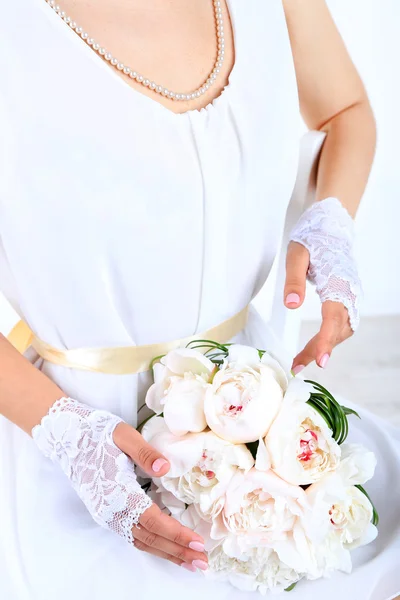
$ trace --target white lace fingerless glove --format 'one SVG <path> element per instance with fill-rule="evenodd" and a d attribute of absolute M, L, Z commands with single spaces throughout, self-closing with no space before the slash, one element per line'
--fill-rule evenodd
<path fill-rule="evenodd" d="M 133 544 L 132 527 L 137 524 L 142 513 L 152 505 L 152 501 L 144 492 L 137 481 L 133 463 L 130 458 L 117 447 L 113 440 L 113 433 L 116 426 L 123 421 L 118 417 L 106 411 L 93 409 L 70 398 L 63 398 L 55 403 L 39 425 L 32 430 L 33 439 L 43 454 L 59 465 L 70 480 L 74 489 L 86 506 L 94 520 L 100 525 L 115 532 L 129 542 Z"/>
<path fill-rule="evenodd" d="M 354 332 L 359 324 L 359 305 L 362 295 L 362 289 L 355 262 L 352 252 L 354 237 L 354 222 L 347 211 L 337 198 L 328 198 L 312 205 L 301 217 L 291 234 L 290 239 L 301 244 L 306 247 L 310 255 L 310 263 L 308 273 L 308 280 L 315 285 L 322 303 L 328 300 L 342 303 L 348 309 L 350 325 Z"/>

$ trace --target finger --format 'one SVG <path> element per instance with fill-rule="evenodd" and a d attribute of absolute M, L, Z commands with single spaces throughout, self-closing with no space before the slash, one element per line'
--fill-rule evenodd
<path fill-rule="evenodd" d="M 168 460 L 154 448 L 145 441 L 138 431 L 126 423 L 121 423 L 115 428 L 113 436 L 115 444 L 149 475 L 153 477 L 160 477 L 166 474 L 169 470 L 170 466 Z"/>
<path fill-rule="evenodd" d="M 321 368 L 326 368 L 333 349 L 336 345 L 351 335 L 347 321 L 347 311 L 342 304 L 328 301 L 323 303 L 322 308 L 323 321 L 321 327 L 320 332 L 312 338 L 301 352 L 294 358 L 292 369 L 295 374 L 299 373 L 302 369 L 315 360 Z"/>
<path fill-rule="evenodd" d="M 140 541 L 135 539 L 134 542 L 134 547 L 139 550 L 143 551 L 158 557 L 170 561 L 178 566 L 182 566 L 188 570 L 189 570 L 195 573 L 196 569 L 193 565 L 185 563 L 173 556 L 167 554 L 161 551 L 154 548 L 149 547 L 144 543 Z"/>
<path fill-rule="evenodd" d="M 298 308 L 303 303 L 305 296 L 307 271 L 309 266 L 309 252 L 304 246 L 296 242 L 290 242 L 287 252 L 286 263 L 286 278 L 284 292 L 284 300 L 285 306 L 291 309 Z"/>
<path fill-rule="evenodd" d="M 354 332 L 351 328 L 349 323 L 347 323 L 342 330 L 337 341 L 336 345 L 340 344 L 346 340 L 353 336 Z"/>
<path fill-rule="evenodd" d="M 162 512 L 158 506 L 153 505 L 141 515 L 139 522 L 149 532 L 159 535 L 172 542 L 182 547 L 191 549 L 202 553 L 204 550 L 204 541 L 202 537 L 188 528 L 184 526 L 172 517 Z"/>
<path fill-rule="evenodd" d="M 208 564 L 206 555 L 186 547 L 186 548 L 163 537 L 149 531 L 143 527 L 136 528 L 132 528 L 132 533 L 135 539 L 142 543 L 153 550 L 160 551 L 167 555 L 175 558 L 182 562 L 190 564 L 203 570 L 207 569 Z"/>
<path fill-rule="evenodd" d="M 341 342 L 341 334 L 348 320 L 348 313 L 346 308 L 340 303 L 331 301 L 327 301 L 322 304 L 322 325 L 316 341 L 316 354 L 315 359 L 318 365 L 324 368 L 326 367 L 334 347 Z"/>
<path fill-rule="evenodd" d="M 302 371 L 305 367 L 315 360 L 317 334 L 308 342 L 301 352 L 297 355 L 293 361 L 292 368 L 293 373 L 296 375 Z"/>

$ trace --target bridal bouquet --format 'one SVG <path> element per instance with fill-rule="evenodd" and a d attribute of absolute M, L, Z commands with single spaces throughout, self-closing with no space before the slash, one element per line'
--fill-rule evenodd
<path fill-rule="evenodd" d="M 322 385 L 287 374 L 279 362 L 266 352 L 242 345 L 223 345 L 210 341 L 200 340 L 153 360 L 154 383 L 148 390 L 145 403 L 155 414 L 143 425 L 142 436 L 170 460 L 171 468 L 167 475 L 152 481 L 160 506 L 167 508 L 174 517 L 204 538 L 209 561 L 207 577 L 228 581 L 240 590 L 266 592 L 290 591 L 300 580 L 328 577 L 336 570 L 351 572 L 351 550 L 372 541 L 376 536 L 377 514 L 362 485 L 373 476 L 376 463 L 375 455 L 361 445 L 344 443 L 348 432 L 347 415 L 357 413 L 340 405 Z"/>

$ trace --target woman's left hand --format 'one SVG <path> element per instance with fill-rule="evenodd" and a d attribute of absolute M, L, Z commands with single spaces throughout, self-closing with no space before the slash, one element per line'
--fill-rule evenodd
<path fill-rule="evenodd" d="M 299 373 L 302 369 L 315 360 L 322 369 L 326 367 L 333 350 L 337 345 L 352 336 L 353 332 L 350 326 L 348 310 L 341 302 L 325 301 L 322 305 L 322 324 L 319 332 L 311 339 L 300 353 L 293 360 L 292 369 L 295 374 Z M 309 267 L 310 257 L 309 252 L 302 244 L 291 241 L 288 247 L 286 265 L 286 279 L 284 293 L 284 302 L 286 307 L 290 309 L 297 309 L 303 304 L 305 297 L 307 272 Z"/>

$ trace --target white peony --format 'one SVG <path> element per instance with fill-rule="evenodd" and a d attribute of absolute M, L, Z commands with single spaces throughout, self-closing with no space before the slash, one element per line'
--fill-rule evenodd
<path fill-rule="evenodd" d="M 237 473 L 231 481 L 225 493 L 225 503 L 213 524 L 211 535 L 214 539 L 222 539 L 222 545 L 225 552 L 232 557 L 240 558 L 254 547 L 265 547 L 274 548 L 275 542 L 281 542 L 292 536 L 292 531 L 298 518 L 302 516 L 307 505 L 307 500 L 304 490 L 300 487 L 291 485 L 281 479 L 271 471 L 264 472 L 253 468 L 247 473 Z"/>
<path fill-rule="evenodd" d="M 338 501 L 333 504 L 329 512 L 331 524 L 334 526 L 336 534 L 340 537 L 344 547 L 351 550 L 369 543 L 375 538 L 377 534 L 376 527 L 371 523 L 373 516 L 373 507 L 365 494 L 360 491 L 357 487 L 353 486 L 346 489 L 346 495 Z"/>
<path fill-rule="evenodd" d="M 257 591 L 263 595 L 270 593 L 280 593 L 301 579 L 302 575 L 281 561 L 277 553 L 270 549 L 266 548 L 253 549 L 248 555 L 246 560 L 242 560 L 228 556 L 224 551 L 222 546 L 218 546 L 208 555 L 209 563 L 209 569 L 206 573 L 207 578 L 220 581 L 228 581 L 235 587 L 245 592 Z"/>
<path fill-rule="evenodd" d="M 277 361 L 267 354 L 260 359 L 258 351 L 250 347 L 238 345 L 233 345 L 229 350 L 229 355 L 221 368 L 215 375 L 211 384 L 206 391 L 204 410 L 207 423 L 211 430 L 222 438 L 233 443 L 246 443 L 256 441 L 267 433 L 281 406 L 288 382 L 284 371 Z"/>
<path fill-rule="evenodd" d="M 189 432 L 202 432 L 207 426 L 204 413 L 204 399 L 215 364 L 201 353 L 195 350 L 186 348 L 182 348 L 171 351 L 153 366 L 154 378 L 154 383 L 148 390 L 145 401 L 148 407 L 158 415 L 162 413 L 171 432 L 177 435 L 183 435 Z"/>
<path fill-rule="evenodd" d="M 254 464 L 254 460 L 249 450 L 243 445 L 234 445 L 218 437 L 210 431 L 177 437 L 170 432 L 164 419 L 160 417 L 153 417 L 143 428 L 142 434 L 146 441 L 158 450 L 169 460 L 171 467 L 166 476 L 154 480 L 159 487 L 164 504 L 175 514 L 180 511 L 175 499 L 179 500 L 184 508 L 185 504 L 190 505 L 196 502 L 196 510 L 203 519 L 211 520 L 219 510 L 220 500 L 233 476 L 238 472 L 245 472 L 250 470 Z"/>
<path fill-rule="evenodd" d="M 187 349 L 174 350 L 154 366 L 155 380 L 146 397 L 147 405 L 160 416 L 152 417 L 143 427 L 142 436 L 170 461 L 170 470 L 165 476 L 153 479 L 158 505 L 166 507 L 176 519 L 203 537 L 209 560 L 207 577 L 229 582 L 238 589 L 264 594 L 281 592 L 303 578 L 310 580 L 329 576 L 337 570 L 350 572 L 352 568 L 350 551 L 373 540 L 378 533 L 372 523 L 373 509 L 370 501 L 356 486 L 363 484 L 373 476 L 376 465 L 375 455 L 359 444 L 337 444 L 323 417 L 307 402 L 314 388 L 298 377 L 288 379 L 281 365 L 267 353 L 260 357 L 257 349 L 236 344 L 229 347 L 229 352 L 220 369 L 198 351 Z M 255 460 L 245 444 L 259 441 Z"/>
<path fill-rule="evenodd" d="M 327 473 L 336 469 L 339 463 L 341 454 L 340 447 L 332 437 L 332 433 L 325 421 L 306 401 L 310 393 L 310 386 L 297 378 L 291 381 L 281 409 L 265 438 L 265 443 L 270 457 L 272 469 L 282 478 L 292 484 L 297 485 L 309 484 L 317 481 Z"/>
<path fill-rule="evenodd" d="M 313 540 L 314 546 L 314 559 L 317 569 L 317 576 L 328 576 L 337 569 L 350 573 L 352 566 L 349 551 L 373 541 L 377 534 L 377 529 L 371 522 L 373 515 L 373 508 L 367 497 L 357 488 L 347 483 L 338 472 L 328 475 L 320 481 L 310 486 L 306 491 L 311 511 L 303 520 L 304 529 L 308 538 Z"/>
<path fill-rule="evenodd" d="M 341 445 L 341 461 L 338 469 L 341 476 L 349 485 L 363 484 L 371 479 L 374 474 L 377 462 L 376 458 L 373 452 L 368 450 L 360 444 L 352 444 L 346 443 Z"/>

